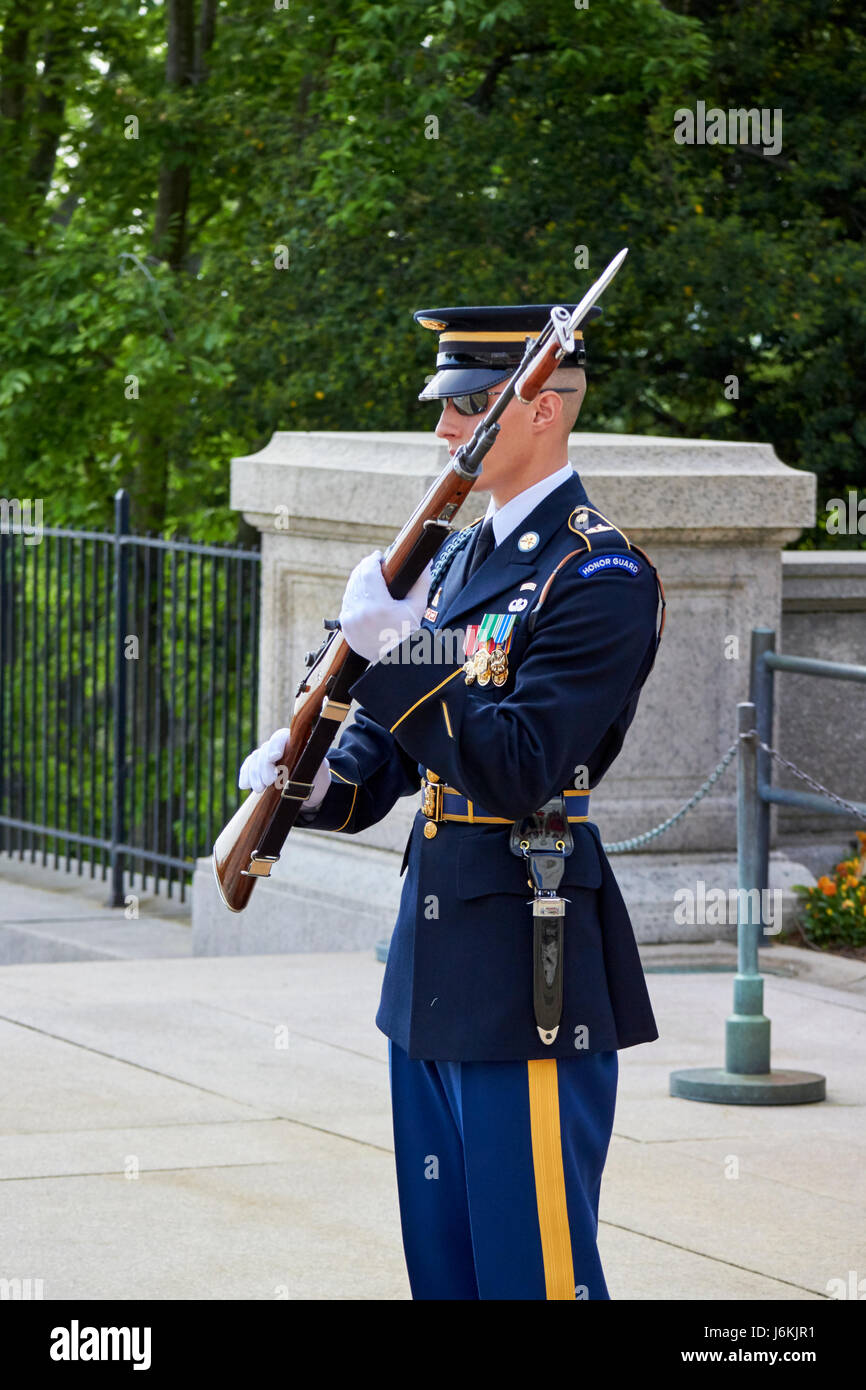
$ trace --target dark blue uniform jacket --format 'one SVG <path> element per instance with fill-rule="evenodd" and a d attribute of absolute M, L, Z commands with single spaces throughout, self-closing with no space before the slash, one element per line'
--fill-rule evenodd
<path fill-rule="evenodd" d="M 400 797 L 418 793 L 427 769 L 474 802 L 474 813 L 515 819 L 531 813 L 559 791 L 577 786 L 594 788 L 617 755 L 656 653 L 659 592 L 654 568 L 614 524 L 593 532 L 604 519 L 580 509 L 592 506 L 577 473 L 551 493 L 499 544 L 465 583 L 471 544 L 459 550 L 447 570 L 435 614 L 350 687 L 359 708 L 330 755 L 333 782 L 318 810 L 303 814 L 297 824 L 355 834 L 383 818 Z M 574 841 L 559 888 L 566 903 L 562 1023 L 555 1043 L 545 1047 L 535 1027 L 532 994 L 532 899 L 525 866 L 509 849 L 510 825 L 439 822 L 435 836 L 425 837 L 421 797 L 401 869 L 406 875 L 383 983 L 376 1025 L 414 1058 L 446 1060 L 519 1060 L 618 1049 L 653 1040 L 658 1034 L 629 916 L 593 821 L 571 824 Z M 517 596 L 531 600 L 519 613 L 508 654 L 509 678 L 501 686 L 465 682 L 463 645 L 449 636 L 491 612 L 506 613 Z M 531 531 L 539 537 L 534 547 L 521 549 L 517 541 Z"/>

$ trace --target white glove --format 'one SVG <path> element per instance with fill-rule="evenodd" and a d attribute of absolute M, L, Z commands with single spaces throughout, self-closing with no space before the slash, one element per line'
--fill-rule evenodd
<path fill-rule="evenodd" d="M 388 589 L 381 566 L 384 553 L 378 550 L 363 558 L 350 575 L 344 594 L 339 619 L 342 633 L 350 648 L 370 661 L 378 661 L 385 652 L 402 641 L 413 631 L 420 627 L 431 579 L 432 560 L 403 599 L 393 599 Z"/>
<path fill-rule="evenodd" d="M 288 728 L 281 728 L 273 734 L 246 758 L 240 769 L 238 783 L 241 789 L 249 788 L 259 793 L 277 780 L 277 768 L 291 732 Z M 323 799 L 330 785 L 330 765 L 326 756 L 316 772 L 310 796 L 301 804 L 301 810 L 315 810 Z"/>
<path fill-rule="evenodd" d="M 325 756 L 317 771 L 313 781 L 311 794 L 301 805 L 300 811 L 309 811 L 317 809 L 323 800 L 331 784 L 329 759 Z"/>

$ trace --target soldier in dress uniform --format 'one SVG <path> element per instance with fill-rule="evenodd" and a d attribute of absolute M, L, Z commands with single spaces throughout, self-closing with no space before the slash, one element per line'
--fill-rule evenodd
<path fill-rule="evenodd" d="M 654 1040 L 658 1035 L 629 916 L 590 814 L 590 797 L 621 748 L 655 655 L 664 621 L 664 595 L 653 562 L 591 500 L 567 456 L 567 439 L 585 393 L 585 344 L 578 331 L 574 348 L 533 403 L 510 402 L 476 485 L 492 493 L 485 518 L 452 533 L 403 601 L 390 597 L 377 550 L 358 563 L 347 584 L 339 618 L 344 638 L 371 663 L 351 688 L 356 714 L 321 766 L 297 824 L 354 835 L 385 817 L 400 796 L 421 795 L 400 871 L 406 874 L 375 1023 L 387 1035 L 399 1201 L 411 1294 L 418 1299 L 608 1299 L 596 1241 L 600 1184 L 614 1119 L 619 1049 Z M 550 305 L 419 310 L 415 319 L 439 335 L 437 370 L 419 398 L 443 402 L 436 434 L 456 453 L 549 318 Z M 239 782 L 259 790 L 273 780 L 288 731 L 283 728 L 245 761 Z"/>

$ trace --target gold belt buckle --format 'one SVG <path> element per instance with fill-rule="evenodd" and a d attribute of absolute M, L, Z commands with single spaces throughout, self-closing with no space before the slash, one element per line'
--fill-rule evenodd
<path fill-rule="evenodd" d="M 442 783 L 430 783 L 425 777 L 422 781 L 422 811 L 425 816 L 437 821 L 442 820 L 442 803 L 444 787 Z"/>

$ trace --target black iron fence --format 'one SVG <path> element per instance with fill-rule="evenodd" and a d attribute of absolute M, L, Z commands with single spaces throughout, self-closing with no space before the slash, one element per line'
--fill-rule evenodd
<path fill-rule="evenodd" d="M 74 856 L 79 877 L 88 863 L 91 878 L 110 879 L 110 904 L 124 906 L 126 885 L 184 896 L 197 856 L 210 854 L 215 836 L 236 807 L 238 765 L 256 742 L 258 669 L 260 551 L 130 534 L 128 496 L 121 490 L 115 497 L 115 533 L 18 526 L 7 502 L 0 531 L 0 851 L 69 870 Z"/>

